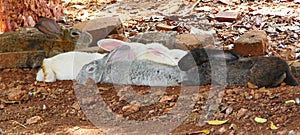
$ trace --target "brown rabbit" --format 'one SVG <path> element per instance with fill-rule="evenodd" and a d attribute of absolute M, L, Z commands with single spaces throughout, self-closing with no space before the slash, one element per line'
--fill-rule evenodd
<path fill-rule="evenodd" d="M 179 68 L 187 73 L 184 78 L 184 84 L 189 85 L 204 85 L 212 83 L 217 84 L 226 81 L 224 84 L 231 86 L 246 86 L 248 82 L 256 85 L 260 87 L 274 87 L 280 85 L 280 83 L 284 82 L 289 85 L 298 85 L 298 83 L 292 74 L 287 63 L 279 57 L 262 57 L 240 58 L 231 51 L 216 50 L 204 49 L 194 49 L 180 60 L 178 64 Z"/>
<path fill-rule="evenodd" d="M 7 52 L 11 52 L 34 51 L 45 51 L 46 57 L 50 57 L 62 52 L 73 51 L 76 46 L 87 46 L 92 40 L 92 36 L 88 33 L 77 29 L 60 27 L 54 20 L 46 18 L 41 18 L 39 22 L 36 23 L 35 28 L 30 27 L 23 29 L 19 31 L 9 32 L 4 33 L 0 35 L 0 53 Z"/>
<path fill-rule="evenodd" d="M 81 48 L 86 47 L 92 42 L 92 37 L 89 33 L 81 31 L 77 29 L 60 27 L 54 20 L 46 18 L 41 18 L 39 22 L 36 23 L 35 27 L 30 27 L 24 28 L 14 32 L 7 32 L 3 34 L 0 34 L 0 68 L 25 67 L 30 67 L 34 68 L 40 66 L 41 66 L 42 62 L 45 57 L 51 57 L 57 54 L 65 52 L 72 51 L 76 48 Z"/>

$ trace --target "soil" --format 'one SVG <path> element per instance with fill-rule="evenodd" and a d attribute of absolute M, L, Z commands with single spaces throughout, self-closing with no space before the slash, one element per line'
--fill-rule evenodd
<path fill-rule="evenodd" d="M 38 69 L 28 69 L 15 68 L 11 69 L 0 69 L 0 134 L 91 134 L 110 134 L 114 133 L 125 134 L 130 132 L 132 125 L 124 125 L 123 121 L 139 122 L 157 120 L 154 124 L 134 129 L 145 132 L 143 134 L 163 134 L 158 131 L 175 123 L 163 119 L 168 117 L 181 118 L 182 112 L 188 116 L 176 124 L 180 124 L 166 133 L 177 134 L 236 134 L 240 135 L 247 134 L 284 134 L 295 135 L 300 134 L 300 100 L 300 86 L 288 86 L 284 84 L 275 88 L 229 87 L 221 91 L 215 90 L 213 86 L 180 86 L 163 88 L 159 87 L 133 86 L 118 86 L 110 84 L 94 84 L 90 82 L 85 86 L 72 81 L 57 81 L 52 83 L 36 82 L 35 77 Z M 235 0 L 202 0 L 197 3 L 192 13 L 209 19 L 213 29 L 217 31 L 222 46 L 230 46 L 237 37 L 256 26 L 260 29 L 267 31 L 274 48 L 279 54 L 281 49 L 299 47 L 299 30 L 281 30 L 285 28 L 281 24 L 298 28 L 299 24 L 299 16 L 292 14 L 280 15 L 284 12 L 276 12 L 276 14 L 259 16 L 252 14 L 252 10 L 268 7 L 275 9 L 283 6 L 298 9 L 299 2 L 284 1 L 251 3 L 246 4 L 233 2 Z M 74 20 L 87 20 L 84 16 L 94 17 L 99 11 L 93 13 L 96 9 L 103 8 L 111 3 L 105 3 L 93 0 L 85 1 L 70 0 L 65 6 L 68 11 L 68 17 Z M 235 22 L 217 22 L 212 16 L 222 10 L 233 10 L 241 8 L 241 17 Z M 129 1 L 134 6 L 130 7 L 130 3 L 117 9 L 123 17 L 126 12 L 122 11 L 127 9 L 132 16 L 139 17 L 149 17 L 153 15 L 147 12 L 138 10 L 149 5 L 135 6 L 136 1 Z M 156 1 L 151 7 L 158 10 L 156 12 L 164 16 L 165 10 L 182 10 L 175 4 L 169 4 L 164 1 Z M 189 15 L 184 14 L 179 16 L 174 26 L 184 22 L 183 31 L 177 31 L 184 33 L 188 26 L 200 25 L 199 20 L 188 20 Z M 191 99 L 193 104 L 183 106 L 174 112 L 174 108 L 181 102 L 181 98 L 186 99 Z M 108 110 L 122 120 L 109 125 L 114 119 L 113 117 L 105 117 Z M 188 6 L 187 10 L 192 9 L 192 5 L 197 2 L 194 0 L 185 1 Z M 257 118 L 268 119 L 263 123 L 257 122 Z M 129 90 L 139 96 L 132 97 L 127 90 Z M 214 124 L 208 124 L 212 120 L 221 120 Z M 300 50 L 296 50 L 292 60 L 299 58 L 295 55 Z M 128 34 L 132 31 L 145 32 L 130 28 Z M 165 120 L 166 125 L 156 124 Z M 103 109 L 100 101 L 108 107 Z M 123 125 L 122 131 L 116 128 Z M 149 96 L 154 99 L 142 98 Z M 225 119 L 226 123 L 219 123 Z M 182 95 L 183 90 L 187 95 Z M 228 2 L 232 4 L 223 4 Z M 135 97 L 142 97 L 137 99 Z"/>
<path fill-rule="evenodd" d="M 274 88 L 259 88 L 253 89 L 246 87 L 235 87 L 227 88 L 223 91 L 218 91 L 210 90 L 211 86 L 185 86 L 167 87 L 164 93 L 160 91 L 165 89 L 161 87 L 131 86 L 115 86 L 111 84 L 97 84 L 97 94 L 89 95 L 90 90 L 87 86 L 94 83 L 90 82 L 86 85 L 77 84 L 72 81 L 58 81 L 51 83 L 35 82 L 36 69 L 16 69 L 2 69 L 0 73 L 0 97 L 1 101 L 0 106 L 0 124 L 1 132 L 7 134 L 107 134 L 99 127 L 98 129 L 90 118 L 85 115 L 87 108 L 92 106 L 93 99 L 98 99 L 102 98 L 111 110 L 119 116 L 131 121 L 142 121 L 153 120 L 159 116 L 171 114 L 170 108 L 174 107 L 180 96 L 180 91 L 185 90 L 197 93 L 190 93 L 195 101 L 186 119 L 170 132 L 176 134 L 204 134 L 204 130 L 209 130 L 211 134 L 300 134 L 299 100 L 300 96 L 300 86 L 282 86 Z M 150 93 L 155 96 L 162 96 L 152 104 L 143 106 L 138 104 L 134 99 L 131 103 L 125 101 L 126 93 L 124 97 L 120 96 L 120 87 L 122 92 L 131 89 L 139 95 L 146 95 Z M 225 123 L 220 125 L 211 125 L 202 121 L 206 120 L 229 120 Z M 255 122 L 255 117 L 265 118 L 268 122 L 262 123 Z M 270 124 L 272 121 L 278 129 L 271 129 Z M 296 102 L 285 103 L 290 100 L 294 100 Z M 204 113 L 207 107 L 210 113 Z M 143 101 L 147 102 L 147 98 Z M 162 125 L 155 125 L 158 127 Z"/>

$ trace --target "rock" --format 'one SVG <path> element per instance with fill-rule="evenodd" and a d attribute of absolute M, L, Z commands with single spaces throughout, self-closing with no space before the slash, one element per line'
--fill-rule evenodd
<path fill-rule="evenodd" d="M 73 103 L 72 108 L 73 108 L 78 111 L 81 109 L 81 108 L 78 102 L 74 102 L 76 103 Z"/>
<path fill-rule="evenodd" d="M 133 42 L 137 42 L 146 44 L 156 42 L 156 43 L 160 43 L 164 45 L 168 48 L 170 49 L 174 49 L 175 47 L 175 35 L 178 33 L 174 31 L 172 32 L 149 32 L 141 34 L 136 35 L 136 36 L 128 38 Z"/>
<path fill-rule="evenodd" d="M 177 29 L 177 26 L 172 26 L 161 23 L 160 23 L 156 25 L 156 30 L 160 30 L 158 31 L 162 30 L 167 31 L 172 31 Z"/>
<path fill-rule="evenodd" d="M 269 43 L 266 32 L 265 31 L 255 30 L 247 32 L 244 34 L 234 42 L 234 51 L 241 56 L 261 56 L 265 55 L 267 49 L 269 45 Z"/>
<path fill-rule="evenodd" d="M 137 42 L 144 43 L 144 44 L 156 42 L 156 43 L 160 43 L 164 45 L 168 48 L 171 49 L 175 49 L 190 50 L 196 48 L 201 48 L 205 46 L 212 45 L 214 45 L 214 37 L 211 33 L 211 31 L 206 31 L 200 30 L 193 34 L 185 34 L 175 35 L 178 33 L 174 31 L 172 32 L 150 32 L 136 35 L 136 36 L 129 38 L 132 42 Z"/>
<path fill-rule="evenodd" d="M 22 90 L 15 88 L 14 88 L 10 90 L 9 91 L 8 97 L 7 95 L 8 100 L 17 101 L 25 101 L 30 99 L 28 98 L 30 98 L 28 93 L 27 92 L 27 91 Z"/>
<path fill-rule="evenodd" d="M 77 28 L 88 32 L 92 35 L 93 39 L 92 43 L 88 46 L 96 46 L 98 40 L 103 39 L 109 35 L 114 34 L 124 34 L 124 30 L 121 22 L 119 18 L 113 17 L 100 17 L 102 18 L 98 18 L 79 23 L 74 25 L 73 28 Z"/>
<path fill-rule="evenodd" d="M 63 134 L 79 135 L 84 135 L 82 134 L 87 135 L 102 135 L 106 134 L 101 131 L 102 130 L 96 129 L 89 129 L 81 128 L 77 126 L 69 129 L 68 129 L 66 133 Z"/>
<path fill-rule="evenodd" d="M 291 69 L 292 73 L 295 77 L 300 78 L 300 61 L 298 61 L 291 64 Z"/>
<path fill-rule="evenodd" d="M 229 115 L 233 112 L 233 108 L 232 107 L 228 107 L 225 112 L 225 113 Z"/>
<path fill-rule="evenodd" d="M 36 124 L 37 123 L 43 120 L 42 117 L 38 116 L 33 116 L 35 117 L 32 117 L 26 120 L 26 125 Z"/>
<path fill-rule="evenodd" d="M 122 112 L 123 111 L 131 113 L 134 113 L 138 111 L 139 111 L 140 107 L 140 105 L 136 104 L 129 104 L 125 106 L 122 108 Z"/>
<path fill-rule="evenodd" d="M 186 50 L 191 50 L 197 48 L 202 48 L 203 46 L 201 45 L 201 41 L 199 41 L 195 35 L 191 34 L 179 34 L 181 35 L 177 35 L 176 38 L 176 48 L 178 48 Z M 201 38 L 200 36 L 199 38 Z"/>
<path fill-rule="evenodd" d="M 162 98 L 158 101 L 161 103 L 166 101 L 170 101 L 175 100 L 177 96 L 175 95 L 169 95 L 171 96 L 166 96 L 160 97 Z"/>
<path fill-rule="evenodd" d="M 224 21 L 229 22 L 236 21 L 239 16 L 239 12 L 232 12 L 226 11 L 224 12 L 222 11 L 220 12 L 215 15 L 215 19 L 218 21 Z"/>

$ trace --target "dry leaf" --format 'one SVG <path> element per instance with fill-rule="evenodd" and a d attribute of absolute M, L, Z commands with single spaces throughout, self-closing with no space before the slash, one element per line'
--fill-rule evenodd
<path fill-rule="evenodd" d="M 256 85 L 251 83 L 252 82 L 247 82 L 247 86 L 250 88 L 255 89 L 259 87 L 257 86 Z"/>
<path fill-rule="evenodd" d="M 190 133 L 188 134 L 196 134 L 203 133 L 207 135 L 208 134 L 210 134 L 210 130 L 206 129 L 205 129 L 203 130 L 202 130 Z"/>
<path fill-rule="evenodd" d="M 263 123 L 267 122 L 267 119 L 257 117 L 256 116 L 254 120 L 258 123 Z"/>
<path fill-rule="evenodd" d="M 206 121 L 209 125 L 221 125 L 227 122 L 229 119 L 221 121 L 220 120 L 216 120 Z"/>
<path fill-rule="evenodd" d="M 277 130 L 278 128 L 278 126 L 277 128 L 271 120 L 270 128 L 273 130 Z"/>
<path fill-rule="evenodd" d="M 285 101 L 285 104 L 291 103 L 295 103 L 295 100 L 289 100 Z"/>

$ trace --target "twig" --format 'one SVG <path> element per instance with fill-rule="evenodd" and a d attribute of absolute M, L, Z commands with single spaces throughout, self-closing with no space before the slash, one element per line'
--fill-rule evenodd
<path fill-rule="evenodd" d="M 27 129 L 28 128 L 24 125 L 14 120 L 11 120 L 12 122 L 17 124 L 23 127 L 23 128 Z"/>

